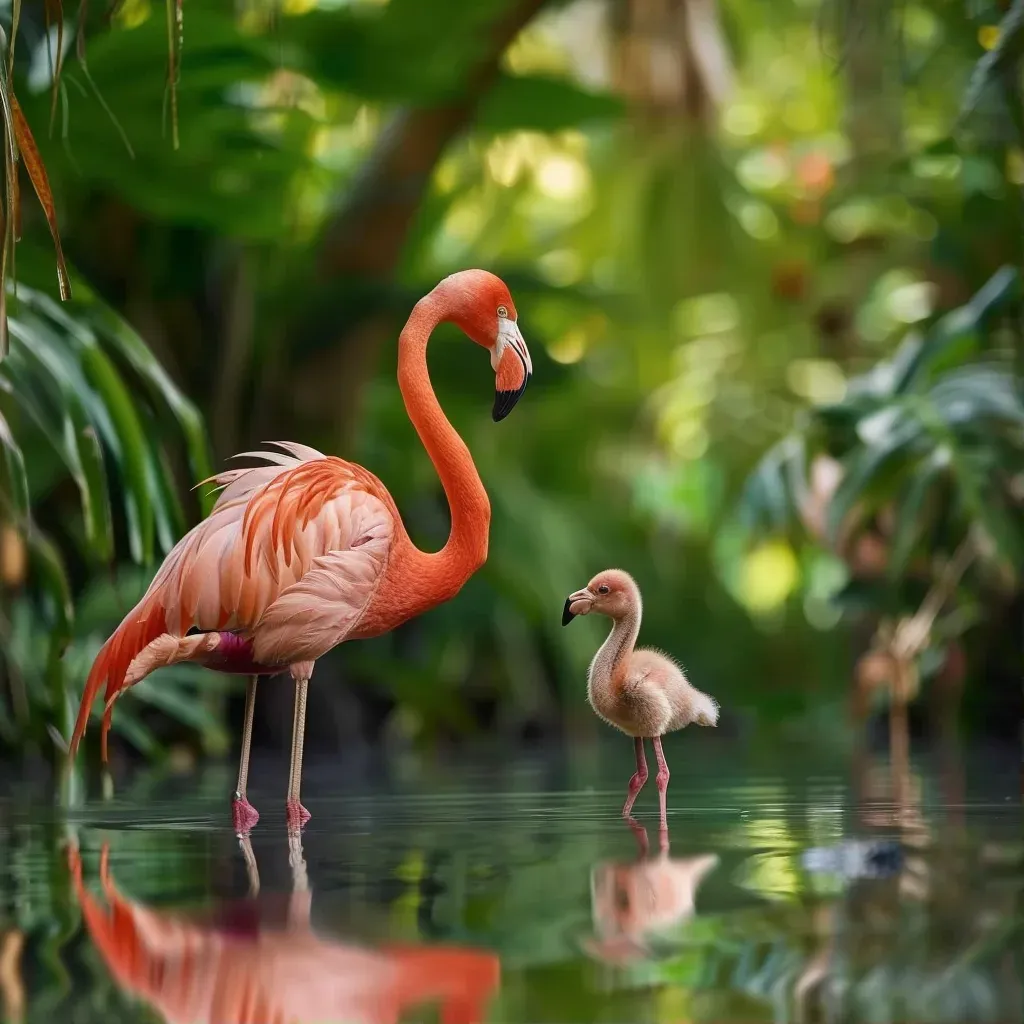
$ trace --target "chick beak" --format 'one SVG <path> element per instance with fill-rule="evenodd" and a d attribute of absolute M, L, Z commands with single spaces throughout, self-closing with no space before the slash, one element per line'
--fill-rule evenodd
<path fill-rule="evenodd" d="M 571 594 L 566 600 L 563 608 L 562 621 L 563 626 L 567 625 L 578 614 L 586 614 L 590 611 L 594 598 L 588 590 L 584 589 Z"/>

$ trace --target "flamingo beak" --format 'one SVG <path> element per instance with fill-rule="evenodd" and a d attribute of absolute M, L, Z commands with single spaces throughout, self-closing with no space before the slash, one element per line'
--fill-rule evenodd
<path fill-rule="evenodd" d="M 562 626 L 568 625 L 570 621 L 578 615 L 585 615 L 589 613 L 593 605 L 594 597 L 589 590 L 584 589 L 574 593 L 567 598 L 563 607 Z"/>
<path fill-rule="evenodd" d="M 492 352 L 492 365 L 496 372 L 496 387 L 492 418 L 496 423 L 505 418 L 515 406 L 525 390 L 532 375 L 532 361 L 521 333 L 515 321 L 505 318 L 499 318 L 497 337 Z"/>

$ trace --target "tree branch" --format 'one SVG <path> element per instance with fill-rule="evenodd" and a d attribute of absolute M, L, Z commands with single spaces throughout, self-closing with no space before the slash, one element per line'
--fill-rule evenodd
<path fill-rule="evenodd" d="M 358 420 L 360 395 L 375 369 L 380 349 L 392 332 L 391 317 L 378 308 L 342 309 L 336 291 L 338 279 L 346 279 L 349 296 L 353 285 L 360 285 L 364 297 L 392 280 L 439 159 L 450 142 L 471 124 L 480 102 L 498 77 L 502 55 L 524 26 L 537 14 L 547 0 L 515 0 L 493 24 L 484 52 L 469 73 L 458 98 L 429 107 L 404 107 L 392 116 L 322 236 L 315 272 L 322 290 L 333 284 L 334 293 L 309 313 L 308 328 L 316 332 L 340 331 L 336 342 L 308 368 L 303 398 L 310 414 L 325 414 L 333 424 L 336 442 L 344 444 Z"/>

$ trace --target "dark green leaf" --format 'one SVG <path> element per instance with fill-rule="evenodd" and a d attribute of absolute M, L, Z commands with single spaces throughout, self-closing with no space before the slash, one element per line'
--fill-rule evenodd
<path fill-rule="evenodd" d="M 928 493 L 937 479 L 950 462 L 948 450 L 939 448 L 935 454 L 917 466 L 907 481 L 896 511 L 896 524 L 889 557 L 888 570 L 891 579 L 899 579 L 904 572 L 912 550 L 922 528 L 921 516 Z"/>
<path fill-rule="evenodd" d="M 904 416 L 898 423 L 894 422 L 864 447 L 856 449 L 844 463 L 844 475 L 830 502 L 827 515 L 826 535 L 833 543 L 837 541 L 844 523 L 854 507 L 868 498 L 870 489 L 883 471 L 891 467 L 894 460 L 907 457 L 910 453 L 910 447 L 921 435 L 921 424 L 908 416 Z"/>
<path fill-rule="evenodd" d="M 194 404 L 186 398 L 136 332 L 111 309 L 88 295 L 84 300 L 88 305 L 91 320 L 98 332 L 100 339 L 128 363 L 145 383 L 153 397 L 169 410 L 185 438 L 190 470 L 197 481 L 209 477 L 212 473 L 209 443 L 203 418 Z M 212 506 L 212 499 L 204 495 L 201 499 L 203 515 L 208 514 Z"/>
<path fill-rule="evenodd" d="M 746 528 L 752 530 L 762 526 L 772 530 L 782 530 L 788 524 L 793 497 L 788 493 L 787 485 L 791 479 L 799 479 L 800 475 L 788 464 L 795 459 L 803 461 L 803 448 L 797 437 L 787 437 L 778 443 L 765 455 L 746 481 L 739 503 L 740 520 Z"/>
<path fill-rule="evenodd" d="M 961 492 L 964 509 L 972 521 L 979 526 L 993 546 L 996 559 L 1016 575 L 1021 572 L 1024 556 L 1024 541 L 1021 536 L 1019 516 L 1013 517 L 1004 504 L 1004 496 L 992 487 L 992 474 L 966 453 L 954 450 L 952 464 Z"/>
<path fill-rule="evenodd" d="M 999 366 L 981 364 L 969 366 L 945 374 L 930 390 L 929 398 L 944 421 L 952 425 L 968 424 L 982 419 L 1000 421 L 1024 427 L 1024 407 L 1017 383 L 1010 371 Z"/>
<path fill-rule="evenodd" d="M 54 337 L 46 324 L 36 317 L 19 315 L 11 320 L 12 336 L 22 344 L 25 356 L 38 364 L 59 389 L 62 421 L 58 433 L 51 434 L 51 442 L 62 458 L 78 487 L 81 496 L 87 541 L 94 556 L 101 561 L 109 560 L 113 552 L 113 536 L 105 470 L 94 424 L 81 399 L 86 392 L 84 379 L 67 346 Z"/>
<path fill-rule="evenodd" d="M 4 451 L 6 478 L 9 489 L 9 495 L 14 513 L 23 523 L 27 521 L 30 509 L 28 485 L 23 454 L 15 439 L 5 418 L 0 412 L 0 444 Z"/>
<path fill-rule="evenodd" d="M 484 131 L 503 132 L 515 130 L 558 131 L 594 122 L 611 121 L 623 115 L 625 106 L 617 97 L 585 91 L 568 80 L 548 77 L 503 75 L 482 101 L 476 120 L 477 127 Z"/>
<path fill-rule="evenodd" d="M 933 326 L 911 362 L 907 365 L 899 391 L 904 391 L 918 381 L 924 373 L 934 376 L 953 366 L 960 365 L 977 351 L 982 333 L 996 314 L 1001 312 L 1020 299 L 1020 280 L 1017 268 L 1007 266 L 1000 269 L 989 280 L 965 305 L 949 313 Z"/>
<path fill-rule="evenodd" d="M 125 497 L 131 555 L 135 561 L 147 564 L 152 561 L 154 548 L 154 514 L 148 476 L 148 453 L 145 433 L 129 393 L 107 356 L 98 346 L 90 345 L 82 350 L 82 364 L 87 377 L 102 399 L 115 426 L 120 445 L 119 465 Z"/>

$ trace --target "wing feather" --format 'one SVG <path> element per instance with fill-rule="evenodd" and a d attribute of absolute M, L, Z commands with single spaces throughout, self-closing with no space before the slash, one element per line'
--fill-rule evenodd
<path fill-rule="evenodd" d="M 181 637 L 193 626 L 203 631 L 229 629 L 266 637 L 262 650 L 273 653 L 268 667 L 315 659 L 348 634 L 367 605 L 385 569 L 398 513 L 395 504 L 379 480 L 362 468 L 296 443 L 276 442 L 285 452 L 252 453 L 271 465 L 226 470 L 209 480 L 223 489 L 210 515 L 179 541 L 165 559 L 146 592 L 98 654 L 86 683 L 70 749 L 76 750 L 100 687 L 106 685 L 106 700 L 121 690 L 129 664 L 141 650 L 162 633 Z M 295 628 L 301 616 L 304 628 Z"/>
<path fill-rule="evenodd" d="M 309 569 L 291 586 L 282 592 L 266 610 L 252 631 L 254 654 L 261 663 L 275 664 L 316 660 L 346 638 L 369 603 L 383 574 L 392 537 L 393 523 L 379 499 L 360 491 L 348 491 L 332 503 L 343 507 L 346 528 L 345 547 L 314 558 Z"/>

